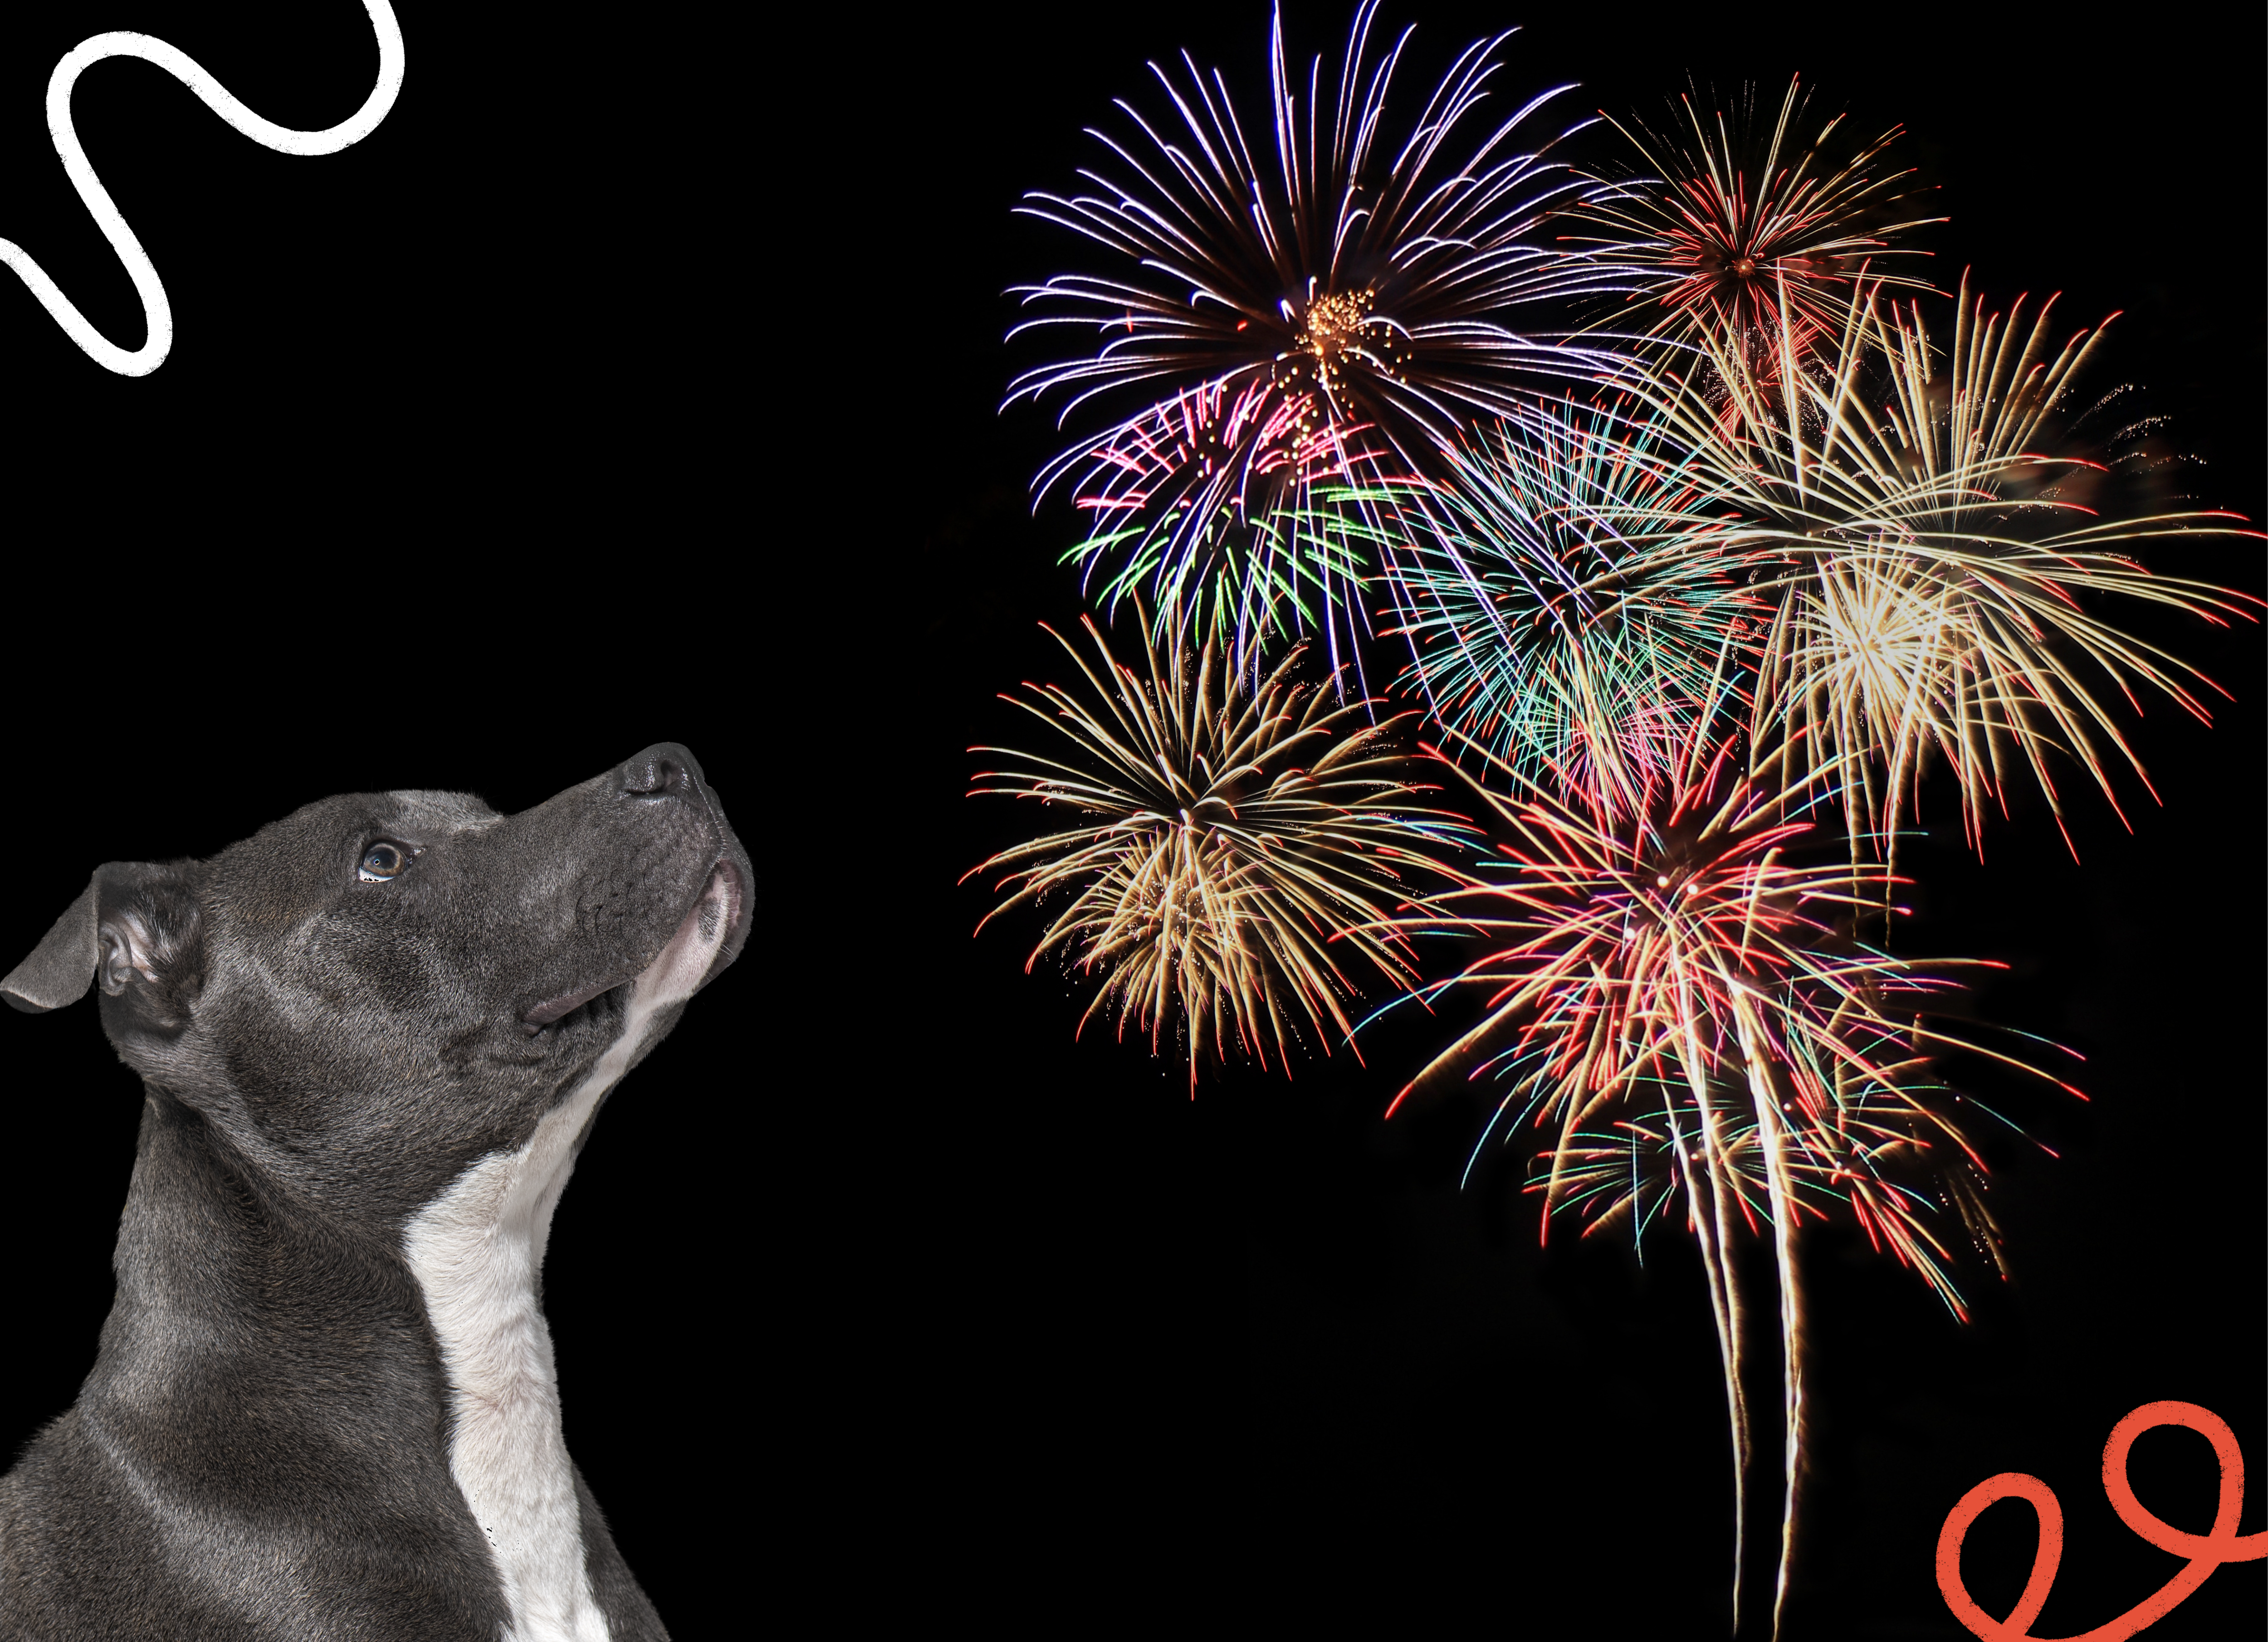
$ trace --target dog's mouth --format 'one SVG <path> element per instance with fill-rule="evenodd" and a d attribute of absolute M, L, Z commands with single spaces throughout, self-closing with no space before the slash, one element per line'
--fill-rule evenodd
<path fill-rule="evenodd" d="M 603 998 L 615 1004 L 626 1001 L 608 998 L 608 994 L 622 992 L 635 982 L 636 975 L 613 978 L 554 997 L 527 1012 L 521 1019 L 522 1030 L 532 1037 Z"/>
<path fill-rule="evenodd" d="M 626 1008 L 632 989 L 643 979 L 689 996 L 736 956 L 735 947 L 746 914 L 746 895 L 739 868 L 727 857 L 714 865 L 698 896 L 658 956 L 643 966 L 608 976 L 539 1003 L 521 1016 L 522 1030 L 531 1038 L 585 1008 Z"/>

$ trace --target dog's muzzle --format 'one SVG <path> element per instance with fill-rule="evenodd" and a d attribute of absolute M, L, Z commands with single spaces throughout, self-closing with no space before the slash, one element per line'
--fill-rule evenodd
<path fill-rule="evenodd" d="M 522 1030 L 531 1037 L 615 988 L 643 980 L 683 987 L 681 996 L 690 997 L 736 958 L 749 916 L 744 875 L 730 857 L 716 861 L 696 900 L 659 955 L 646 965 L 607 977 L 547 1000 L 521 1016 Z M 696 963 L 700 965 L 696 975 L 676 973 Z"/>

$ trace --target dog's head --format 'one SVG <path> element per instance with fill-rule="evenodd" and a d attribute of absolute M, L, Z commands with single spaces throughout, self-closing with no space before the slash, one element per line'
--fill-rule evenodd
<path fill-rule="evenodd" d="M 738 957 L 750 925 L 751 866 L 697 766 L 682 747 L 663 744 L 526 811 L 504 817 L 467 795 L 415 791 L 342 795 L 312 804 L 203 862 L 106 865 L 30 957 L 0 981 L 0 995 L 22 1010 L 55 1009 L 99 986 L 105 1030 L 127 1064 L 210 1120 L 261 1175 L 334 1217 L 397 1225 L 475 1158 L 515 1148 L 595 1070 L 611 1081 L 672 1028 L 686 1001 Z"/>

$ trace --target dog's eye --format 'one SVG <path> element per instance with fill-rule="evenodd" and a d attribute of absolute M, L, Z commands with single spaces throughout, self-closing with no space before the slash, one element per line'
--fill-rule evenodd
<path fill-rule="evenodd" d="M 392 843 L 379 842 L 370 847 L 362 860 L 358 870 L 358 880 L 366 883 L 387 881 L 396 876 L 410 863 L 410 853 Z"/>

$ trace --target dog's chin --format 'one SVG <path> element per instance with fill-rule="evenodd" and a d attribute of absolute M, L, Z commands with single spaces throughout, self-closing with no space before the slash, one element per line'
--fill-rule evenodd
<path fill-rule="evenodd" d="M 649 1009 L 665 1007 L 691 997 L 734 959 L 746 914 L 745 890 L 740 869 L 729 858 L 719 861 L 712 869 L 699 896 L 662 951 L 633 981 L 633 995 L 637 1004 Z"/>
<path fill-rule="evenodd" d="M 521 1019 L 522 1030 L 532 1037 L 550 1028 L 573 1025 L 571 1017 L 587 1020 L 622 1012 L 633 1001 L 647 1011 L 684 1001 L 734 960 L 749 917 L 743 874 L 729 857 L 714 865 L 699 895 L 659 955 L 647 966 L 628 976 L 617 973 L 556 996 L 530 1009 Z"/>

